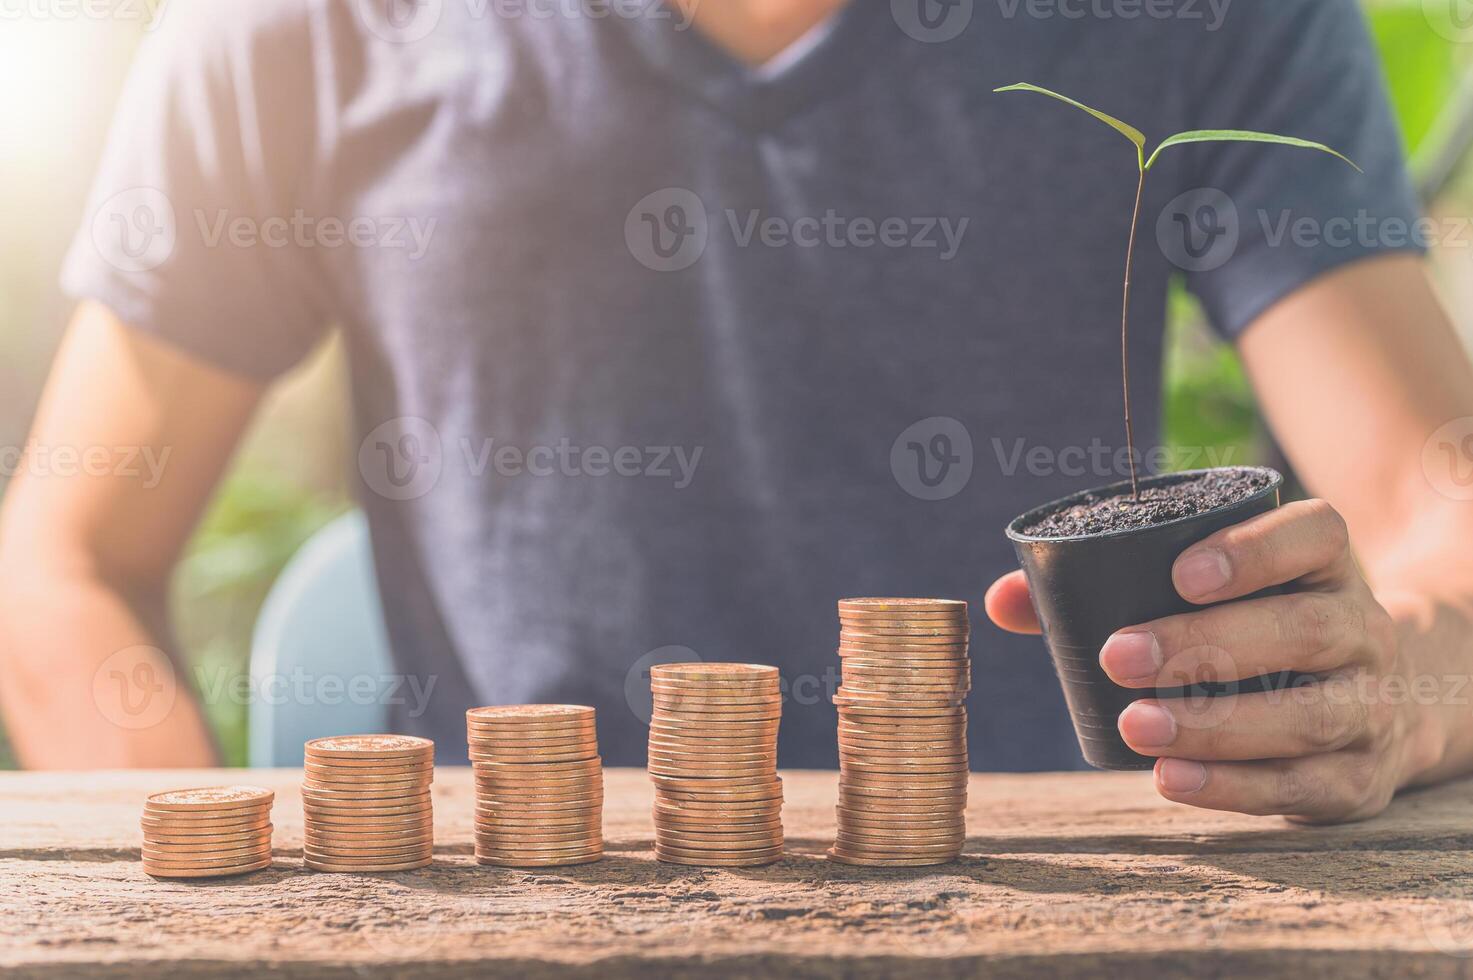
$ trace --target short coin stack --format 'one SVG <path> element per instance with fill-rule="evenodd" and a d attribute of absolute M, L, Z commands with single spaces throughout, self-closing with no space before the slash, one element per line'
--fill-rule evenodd
<path fill-rule="evenodd" d="M 855 865 L 900 866 L 939 864 L 956 859 L 964 843 L 968 764 L 964 699 L 970 688 L 969 631 L 966 602 L 928 599 L 852 599 L 840 601 L 842 683 L 834 698 L 839 713 L 840 797 L 837 812 L 838 833 L 830 858 Z"/>
<path fill-rule="evenodd" d="M 782 786 L 775 767 L 782 698 L 777 668 L 766 665 L 694 663 L 653 666 L 651 670 L 653 704 L 647 764 L 655 785 L 654 821 L 657 859 L 673 863 L 702 866 L 752 866 L 780 860 L 783 851 Z"/>
<path fill-rule="evenodd" d="M 255 786 L 227 786 L 178 790 L 151 795 L 146 801 L 142 818 L 143 843 L 142 856 L 145 873 L 159 878 L 194 878 L 236 875 L 263 869 L 271 865 L 271 809 L 275 793 Z"/>
<path fill-rule="evenodd" d="M 561 866 L 599 861 L 603 853 L 602 823 L 603 777 L 593 707 L 570 705 L 519 705 L 477 708 L 467 711 L 468 746 L 476 784 L 475 853 L 479 864 L 518 867 Z"/>
<path fill-rule="evenodd" d="M 433 742 L 423 738 L 395 735 L 361 735 L 320 738 L 306 742 L 302 795 L 305 820 L 304 863 L 310 869 L 334 872 L 372 872 L 411 870 L 428 865 L 432 859 L 433 827 L 430 788 L 433 776 Z"/>

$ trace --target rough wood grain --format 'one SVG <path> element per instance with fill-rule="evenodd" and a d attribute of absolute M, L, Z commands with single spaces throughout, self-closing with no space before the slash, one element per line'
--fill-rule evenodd
<path fill-rule="evenodd" d="M 0 774 L 0 976 L 216 977 L 261 968 L 286 976 L 545 977 L 741 976 L 860 977 L 919 973 L 926 977 L 1095 975 L 1473 977 L 1473 782 L 1410 795 L 1377 820 L 1349 827 L 1301 828 L 1279 821 L 1197 811 L 1160 801 L 1141 775 L 974 776 L 968 816 L 970 839 L 962 862 L 941 869 L 870 871 L 837 866 L 821 858 L 833 832 L 833 774 L 786 773 L 789 858 L 770 868 L 734 871 L 680 868 L 652 861 L 648 779 L 634 770 L 608 772 L 607 859 L 596 865 L 532 872 L 478 868 L 470 855 L 471 784 L 466 770 L 441 769 L 435 787 L 437 861 L 424 871 L 393 875 L 333 875 L 302 870 L 297 772 Z M 142 874 L 137 819 L 146 792 L 242 780 L 276 788 L 276 865 L 264 873 L 213 883 L 158 882 Z"/>

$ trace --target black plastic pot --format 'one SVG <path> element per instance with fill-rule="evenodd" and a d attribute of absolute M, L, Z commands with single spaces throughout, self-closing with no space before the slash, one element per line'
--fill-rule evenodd
<path fill-rule="evenodd" d="M 1133 752 L 1119 735 L 1118 716 L 1130 703 L 1145 698 L 1211 697 L 1256 690 L 1292 681 L 1284 675 L 1231 685 L 1200 684 L 1192 688 L 1126 689 L 1113 683 L 1097 660 L 1105 641 L 1119 629 L 1199 608 L 1179 597 L 1170 575 L 1175 560 L 1184 550 L 1212 534 L 1278 507 L 1283 478 L 1268 468 L 1237 467 L 1271 475 L 1271 485 L 1235 503 L 1191 517 L 1146 528 L 1066 538 L 1048 538 L 1025 535 L 1020 530 L 1048 514 L 1080 502 L 1085 496 L 1129 493 L 1129 481 L 1069 496 L 1032 510 L 1011 522 L 1006 531 L 1027 576 L 1032 598 L 1086 761 L 1095 768 L 1124 771 L 1152 769 L 1155 759 Z M 1167 485 L 1196 477 L 1208 471 L 1195 471 L 1142 479 L 1142 487 Z"/>

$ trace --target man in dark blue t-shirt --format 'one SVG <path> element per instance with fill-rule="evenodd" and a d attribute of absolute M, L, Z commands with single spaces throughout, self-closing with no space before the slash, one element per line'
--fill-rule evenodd
<path fill-rule="evenodd" d="M 1372 48 L 1353 0 L 1093 6 L 820 0 L 516 5 L 325 0 L 235 0 L 196 11 L 177 3 L 139 57 L 64 282 L 83 303 L 36 423 L 36 444 L 169 449 L 160 478 L 23 476 L 10 491 L 3 516 L 5 712 L 28 765 L 207 764 L 214 756 L 196 704 L 182 696 L 150 724 L 119 730 L 95 705 L 93 675 L 114 651 L 167 647 L 162 598 L 171 566 L 264 388 L 337 325 L 350 361 L 361 486 L 397 669 L 434 685 L 424 711 L 402 712 L 396 725 L 437 738 L 442 759 L 464 753 L 462 709 L 479 703 L 573 701 L 597 706 L 606 760 L 639 765 L 646 731 L 625 692 L 655 658 L 776 663 L 790 686 L 780 746 L 785 767 L 834 764 L 835 599 L 885 593 L 969 598 L 1005 630 L 975 631 L 970 754 L 977 769 L 1076 768 L 1080 756 L 1046 656 L 1001 528 L 1012 515 L 1065 492 L 1122 478 L 1117 316 L 1135 156 L 1118 135 L 1056 103 L 991 92 L 1021 79 L 1071 94 L 1161 136 L 1200 127 L 1265 130 L 1330 143 L 1362 166 L 1282 148 L 1217 144 L 1176 148 L 1152 171 L 1135 280 L 1133 365 L 1142 444 L 1155 467 L 1231 462 L 1154 451 L 1168 279 L 1180 270 L 1221 333 L 1238 343 L 1275 433 L 1317 501 L 1296 504 L 1183 556 L 1176 585 L 1192 601 L 1232 599 L 1280 583 L 1292 593 L 1120 635 L 1101 654 L 1118 681 L 1147 686 L 1163 661 L 1199 647 L 1225 649 L 1241 663 L 1366 680 L 1370 697 L 1272 704 L 1246 696 L 1231 722 L 1206 733 L 1148 702 L 1121 717 L 1130 744 L 1157 757 L 1161 793 L 1204 806 L 1332 819 L 1375 813 L 1399 788 L 1473 767 L 1473 716 L 1447 692 L 1398 700 L 1387 689 L 1473 670 L 1473 509 L 1456 456 L 1473 427 L 1473 375 L 1422 270 L 1415 205 Z"/>

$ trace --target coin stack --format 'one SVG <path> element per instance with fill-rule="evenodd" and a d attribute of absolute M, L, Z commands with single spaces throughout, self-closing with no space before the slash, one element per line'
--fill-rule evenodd
<path fill-rule="evenodd" d="M 653 704 L 647 764 L 655 787 L 654 817 L 657 859 L 673 863 L 702 866 L 746 866 L 768 864 L 781 858 L 783 850 L 782 785 L 776 769 L 778 729 L 782 712 L 778 669 L 764 665 L 695 663 L 652 666 L 651 673 Z"/>
<path fill-rule="evenodd" d="M 969 629 L 966 602 L 929 599 L 853 599 L 840 601 L 842 683 L 834 698 L 839 713 L 840 797 L 837 812 L 838 833 L 829 857 L 849 865 L 914 866 L 945 863 L 959 856 L 964 842 L 968 765 L 964 700 L 970 688 Z"/>
<path fill-rule="evenodd" d="M 395 735 L 358 735 L 314 739 L 305 744 L 304 780 L 301 789 L 305 819 L 304 864 L 311 869 L 335 872 L 374 872 L 412 870 L 429 864 L 432 858 L 433 831 L 430 786 L 433 775 L 433 742 L 423 738 Z"/>
<path fill-rule="evenodd" d="M 518 867 L 536 867 L 581 864 L 599 860 L 603 852 L 602 825 L 603 777 L 593 707 L 570 705 L 519 705 L 475 708 L 467 712 L 468 745 L 476 783 L 475 852 L 478 864 Z"/>
<path fill-rule="evenodd" d="M 142 820 L 144 872 L 159 878 L 194 878 L 236 875 L 263 869 L 271 865 L 271 809 L 275 793 L 255 786 L 227 786 L 187 789 L 155 794 L 146 799 Z"/>

